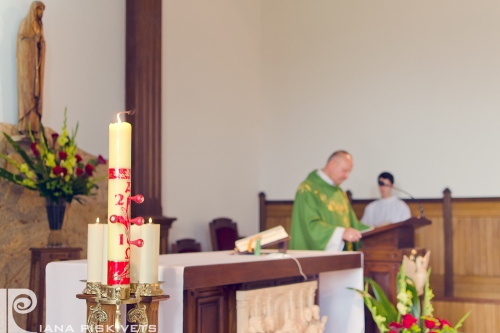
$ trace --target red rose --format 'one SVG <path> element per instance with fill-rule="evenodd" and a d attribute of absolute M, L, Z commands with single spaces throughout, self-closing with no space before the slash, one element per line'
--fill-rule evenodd
<path fill-rule="evenodd" d="M 404 327 L 399 323 L 395 322 L 391 322 L 389 325 L 389 329 L 394 330 L 399 330 Z"/>
<path fill-rule="evenodd" d="M 77 176 L 81 176 L 82 175 L 84 171 L 80 168 L 77 168 L 76 170 L 76 174 Z"/>
<path fill-rule="evenodd" d="M 425 327 L 429 329 L 435 328 L 437 325 L 436 321 L 432 320 L 429 320 L 427 319 L 423 322 L 425 323 Z"/>
<path fill-rule="evenodd" d="M 62 151 L 59 152 L 59 157 L 61 160 L 65 160 L 67 157 L 67 153 Z"/>
<path fill-rule="evenodd" d="M 56 166 L 52 169 L 53 173 L 57 176 L 66 176 L 67 174 L 67 169 L 63 167 L 59 166 Z"/>
<path fill-rule="evenodd" d="M 415 318 L 410 314 L 405 314 L 407 315 L 403 315 L 402 322 L 403 327 L 407 329 L 409 329 L 413 324 L 417 323 L 417 319 Z"/>
<path fill-rule="evenodd" d="M 85 167 L 85 169 L 86 173 L 90 176 L 92 176 L 94 168 L 91 164 L 87 164 Z"/>
<path fill-rule="evenodd" d="M 54 132 L 54 133 L 51 134 L 53 142 L 55 142 L 57 139 L 59 135 L 59 134 Z"/>
<path fill-rule="evenodd" d="M 40 154 L 37 148 L 36 143 L 31 143 L 31 148 L 33 153 L 35 157 L 39 157 Z"/>
<path fill-rule="evenodd" d="M 82 161 L 82 157 L 78 154 L 76 154 L 75 157 L 77 161 L 77 163 L 81 162 Z"/>
<path fill-rule="evenodd" d="M 104 164 L 105 166 L 106 162 L 106 161 L 102 155 L 99 155 L 97 161 L 98 166 L 100 164 Z"/>
<path fill-rule="evenodd" d="M 440 320 L 440 327 L 438 328 L 442 329 L 444 326 L 448 326 L 451 327 L 451 325 L 448 321 L 443 319 L 444 320 Z"/>

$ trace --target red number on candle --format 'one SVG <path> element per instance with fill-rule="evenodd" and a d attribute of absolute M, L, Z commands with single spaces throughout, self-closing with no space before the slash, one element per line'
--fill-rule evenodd
<path fill-rule="evenodd" d="M 131 192 L 131 182 L 127 182 L 127 187 L 125 191 L 125 193 L 130 192 Z"/>
<path fill-rule="evenodd" d="M 118 202 L 117 201 L 116 205 L 120 205 L 120 206 L 124 205 L 123 198 L 124 200 L 124 195 L 122 194 L 116 194 L 115 197 L 119 197 Z"/>
<path fill-rule="evenodd" d="M 120 234 L 120 243 L 118 244 L 123 245 L 123 234 Z"/>
<path fill-rule="evenodd" d="M 129 252 L 130 254 L 130 248 L 129 246 L 126 250 L 125 255 L 125 259 L 130 259 Z"/>

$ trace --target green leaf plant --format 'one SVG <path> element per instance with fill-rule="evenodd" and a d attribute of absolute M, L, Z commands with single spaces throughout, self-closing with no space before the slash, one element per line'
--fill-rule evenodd
<path fill-rule="evenodd" d="M 456 333 L 470 313 L 470 311 L 464 315 L 458 323 L 453 327 L 447 320 L 438 318 L 433 316 L 433 307 L 431 303 L 434 295 L 429 283 L 429 279 L 431 270 L 427 270 L 427 277 L 424 288 L 424 293 L 422 299 L 419 296 L 414 281 L 404 273 L 404 263 L 402 263 L 397 278 L 397 302 L 396 306 L 391 303 L 382 288 L 372 278 L 365 278 L 365 283 L 364 290 L 348 288 L 355 291 L 362 296 L 365 304 L 370 312 L 375 323 L 381 333 Z"/>

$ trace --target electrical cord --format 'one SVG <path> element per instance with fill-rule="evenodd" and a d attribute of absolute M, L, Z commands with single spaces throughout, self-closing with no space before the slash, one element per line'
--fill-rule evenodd
<path fill-rule="evenodd" d="M 285 253 L 271 253 L 266 256 L 269 258 L 289 258 L 295 261 L 298 267 L 299 271 L 299 272 L 304 279 L 304 281 L 306 281 L 308 280 L 302 269 L 301 265 L 297 258 L 296 258 Z"/>

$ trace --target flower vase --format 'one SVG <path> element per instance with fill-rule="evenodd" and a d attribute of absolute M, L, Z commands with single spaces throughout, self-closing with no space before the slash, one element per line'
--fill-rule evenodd
<path fill-rule="evenodd" d="M 49 198 L 45 198 L 46 202 L 46 209 L 50 232 L 49 233 L 47 247 L 63 247 L 63 241 L 62 228 L 64 220 L 67 203 L 64 199 L 59 198 L 53 201 Z"/>

